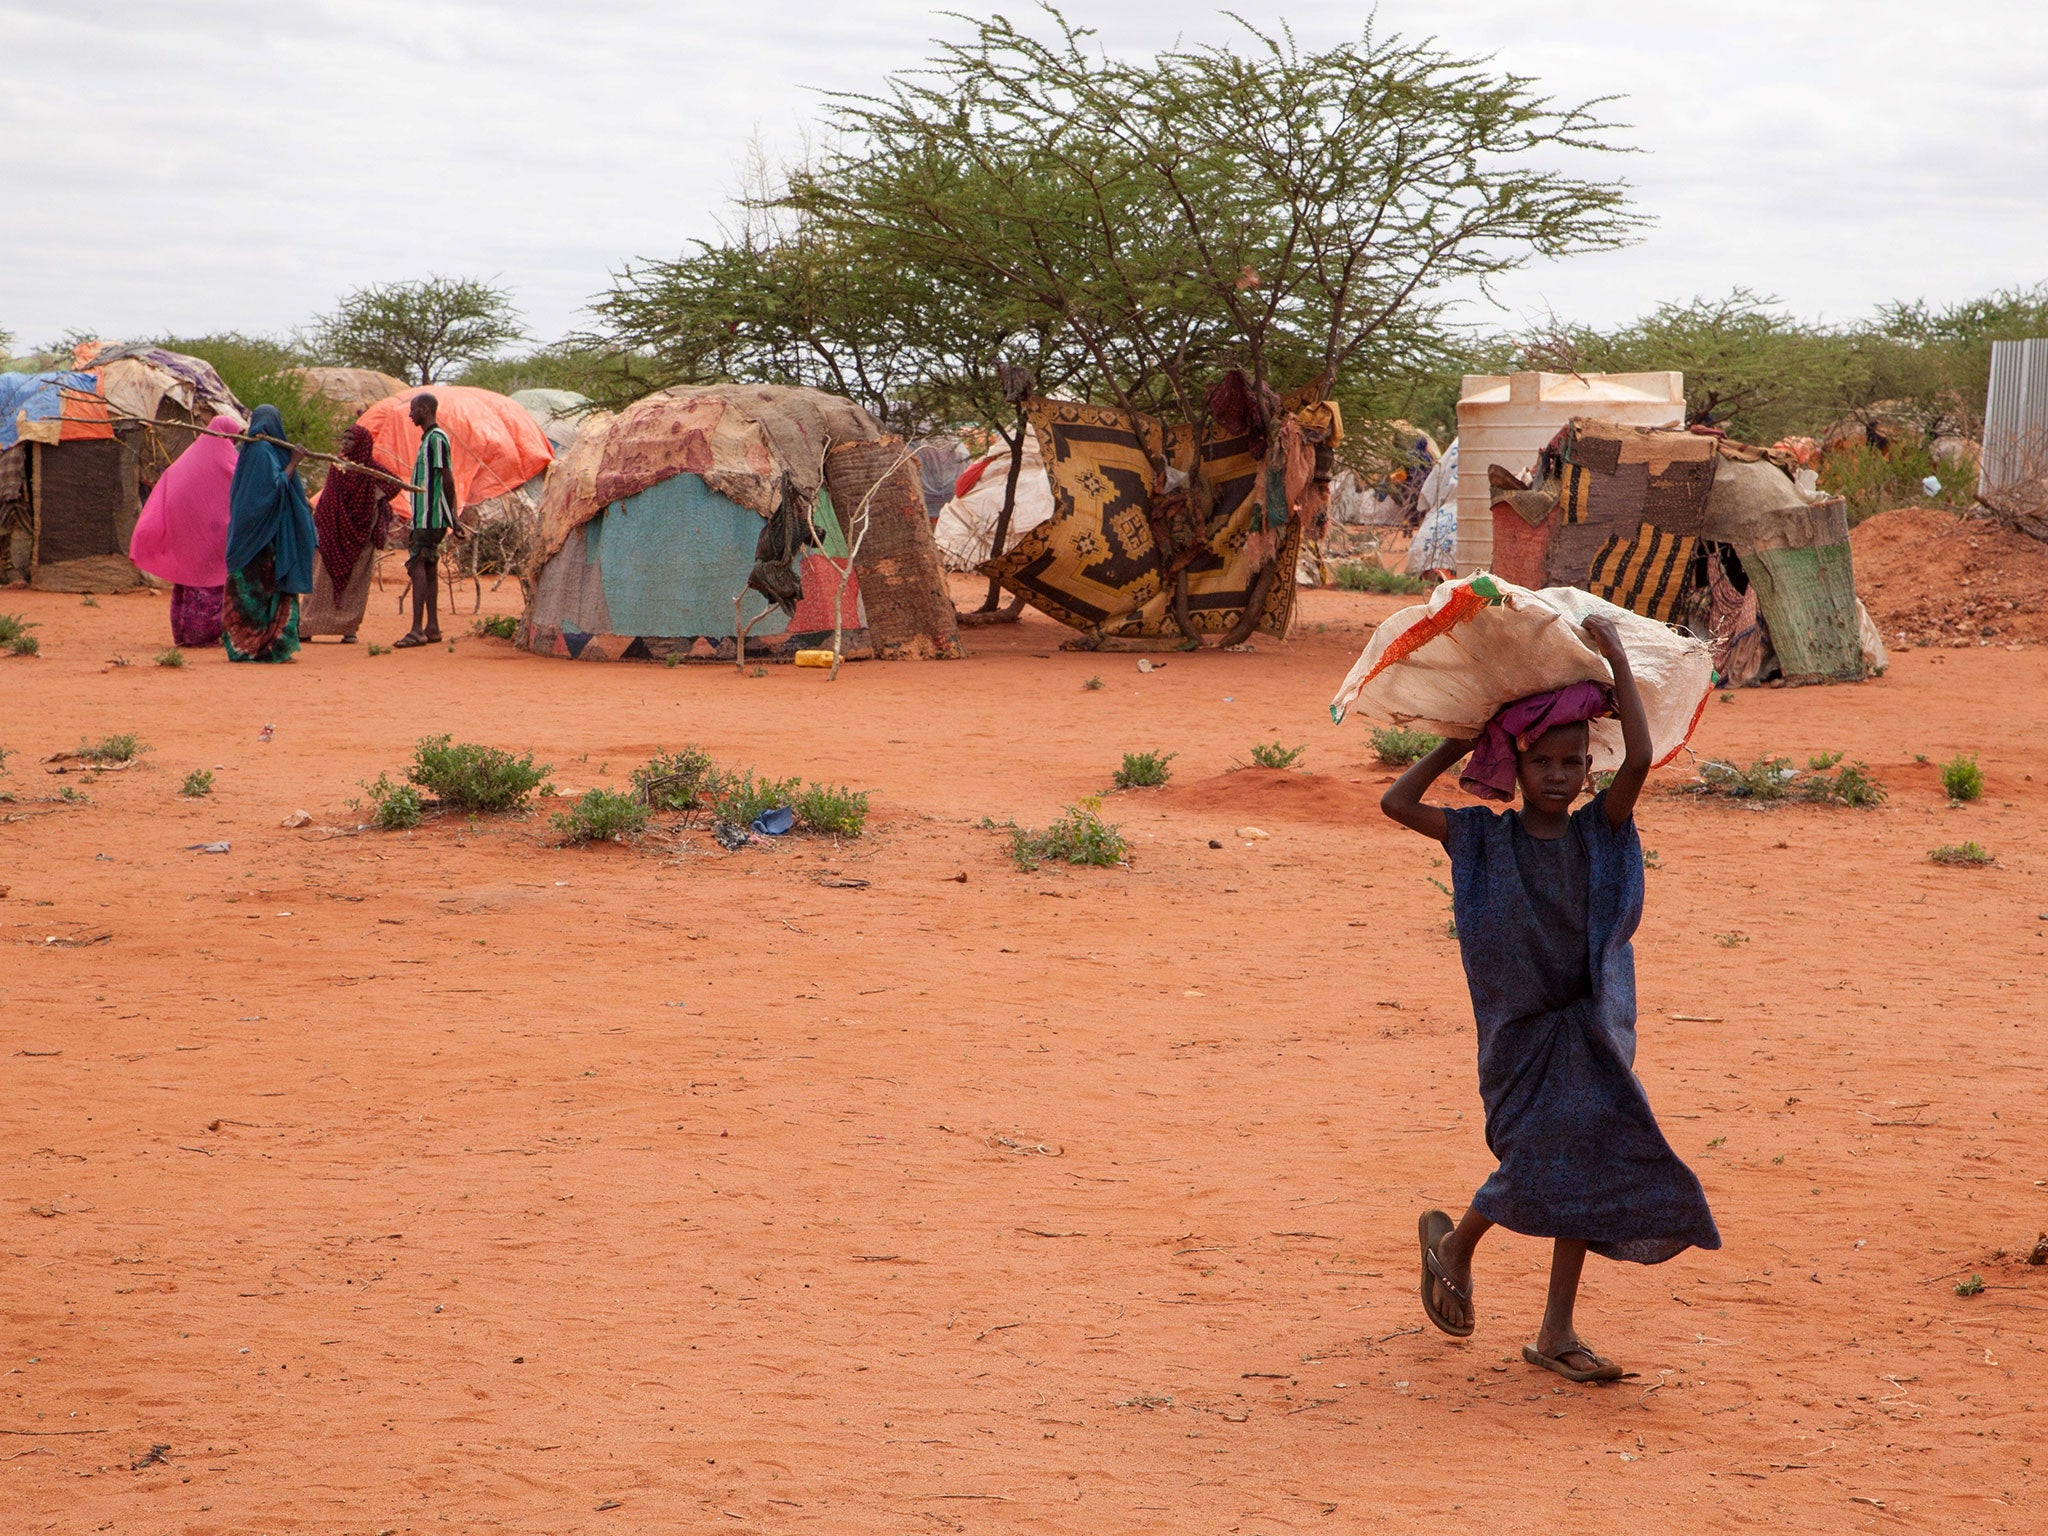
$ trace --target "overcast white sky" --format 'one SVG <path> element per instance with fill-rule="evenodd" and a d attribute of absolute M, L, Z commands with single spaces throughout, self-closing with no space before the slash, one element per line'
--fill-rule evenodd
<path fill-rule="evenodd" d="M 560 336 L 626 257 L 669 256 L 713 230 L 750 138 L 788 147 L 818 110 L 814 89 L 869 89 L 962 25 L 917 1 L 677 0 L 206 0 L 0 0 L 0 325 L 31 345 L 79 328 L 106 336 L 292 329 L 356 284 L 440 273 L 499 277 L 514 289 L 538 339 Z M 1750 285 L 1810 316 L 1847 319 L 1889 298 L 1955 299 L 2048 278 L 2048 11 L 2039 0 L 1727 0 L 1712 6 L 1656 0 L 1382 0 L 1379 27 L 1487 55 L 1565 98 L 1620 92 L 1638 154 L 1621 164 L 1657 225 L 1637 248 L 1531 270 L 1508 283 L 1502 325 L 1544 310 L 1601 324 L 1630 318 L 1659 300 Z M 1129 54 L 1232 34 L 1221 12 L 1172 0 L 1071 0 L 1067 11 Z M 1356 35 L 1366 11 L 1356 0 L 1295 0 L 1276 8 L 1238 5 L 1258 21 L 1284 17 L 1307 46 Z"/>

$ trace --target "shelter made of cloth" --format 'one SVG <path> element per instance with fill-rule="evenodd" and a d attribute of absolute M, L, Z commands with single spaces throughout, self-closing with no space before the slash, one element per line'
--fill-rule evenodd
<path fill-rule="evenodd" d="M 410 417 L 411 400 L 422 392 L 436 397 L 438 424 L 450 439 L 450 461 L 459 506 L 464 509 L 510 493 L 547 470 L 555 452 L 529 413 L 507 396 L 471 386 L 438 385 L 409 389 L 373 403 L 358 420 L 374 439 L 376 460 L 410 474 L 422 435 Z"/>
<path fill-rule="evenodd" d="M 1172 612 L 1177 579 L 1186 573 L 1188 619 L 1198 633 L 1221 635 L 1237 630 L 1256 600 L 1252 629 L 1283 636 L 1291 624 L 1295 599 L 1294 571 L 1306 525 L 1320 520 L 1328 492 L 1327 450 L 1342 438 L 1337 408 L 1313 392 L 1257 400 L 1242 375 L 1232 375 L 1212 394 L 1210 421 L 1199 445 L 1191 427 L 1103 406 L 1036 397 L 1025 404 L 1052 491 L 1053 515 L 980 570 L 1065 625 L 1111 638 L 1178 640 L 1181 632 Z M 1165 487 L 1155 485 L 1155 455 L 1168 467 Z M 1273 569 L 1283 577 L 1261 581 Z"/>
<path fill-rule="evenodd" d="M 732 659 L 739 613 L 762 618 L 747 640 L 748 654 L 779 657 L 829 642 L 835 610 L 845 619 L 844 654 L 958 655 L 957 634 L 922 499 L 916 456 L 852 401 L 802 388 L 724 385 L 679 387 L 654 394 L 615 414 L 593 411 L 546 479 L 533 555 L 523 574 L 533 593 L 518 643 L 541 652 L 587 659 Z"/>
<path fill-rule="evenodd" d="M 24 442 L 51 444 L 70 441 L 107 440 L 115 437 L 106 400 L 100 393 L 98 379 L 89 371 L 68 370 L 27 373 L 0 373 L 0 452 Z"/>

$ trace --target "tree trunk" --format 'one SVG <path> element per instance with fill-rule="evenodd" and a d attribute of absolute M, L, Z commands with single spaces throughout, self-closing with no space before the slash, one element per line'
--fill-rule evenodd
<path fill-rule="evenodd" d="M 1020 403 L 1014 437 L 1005 436 L 1004 440 L 1010 447 L 1010 463 L 1007 474 L 1004 498 L 991 544 L 990 561 L 1000 557 L 1004 551 L 1021 475 L 1022 451 L 1026 432 L 1030 431 L 1024 408 Z M 1001 598 L 1000 582 L 991 577 L 987 595 L 979 611 L 987 614 L 998 610 Z"/>
<path fill-rule="evenodd" d="M 1284 539 L 1281 552 L 1277 553 L 1272 563 L 1256 578 L 1239 621 L 1220 643 L 1220 649 L 1244 643 L 1255 630 L 1285 551 Z M 1293 579 L 1291 569 L 1286 579 Z"/>

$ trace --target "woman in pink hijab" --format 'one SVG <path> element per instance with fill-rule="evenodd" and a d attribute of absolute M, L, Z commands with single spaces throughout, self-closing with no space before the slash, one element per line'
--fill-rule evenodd
<path fill-rule="evenodd" d="M 220 640 L 231 483 L 237 460 L 237 444 L 229 437 L 200 435 L 159 477 L 137 522 L 128 556 L 143 571 L 173 584 L 171 622 L 174 644 L 180 647 L 208 646 Z M 230 415 L 213 417 L 208 430 L 217 433 L 240 433 L 243 425 Z"/>

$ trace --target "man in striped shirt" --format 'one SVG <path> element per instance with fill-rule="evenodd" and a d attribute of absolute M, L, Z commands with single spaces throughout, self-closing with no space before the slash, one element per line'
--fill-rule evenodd
<path fill-rule="evenodd" d="M 412 584 L 412 628 L 393 648 L 415 648 L 442 640 L 438 619 L 438 561 L 441 542 L 455 524 L 457 510 L 448 436 L 437 424 L 437 397 L 423 391 L 410 402 L 410 417 L 422 434 L 412 473 L 412 522 L 406 567 Z"/>

